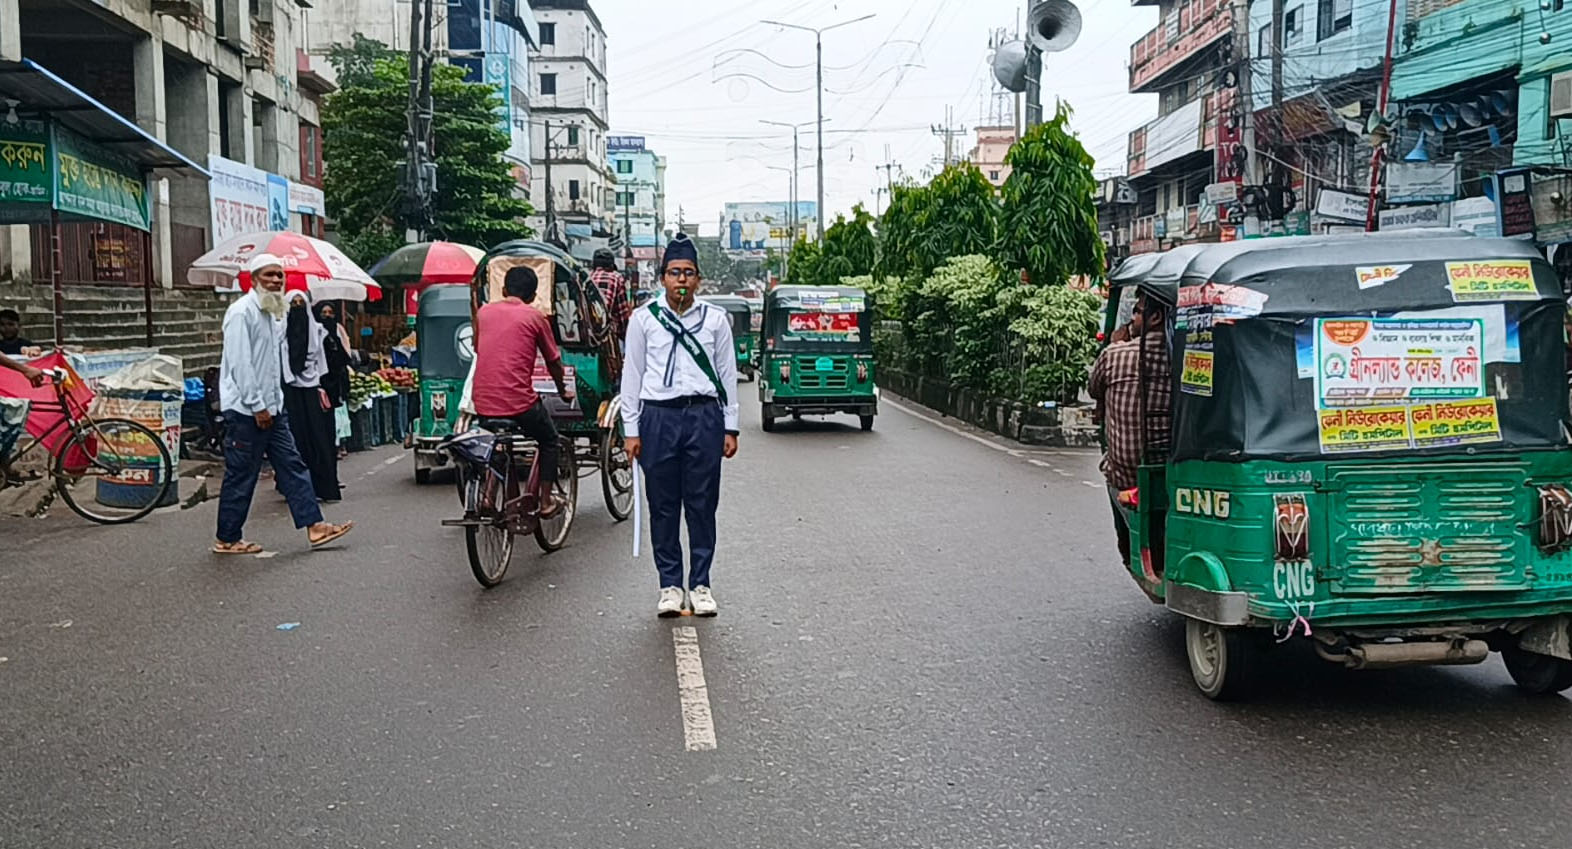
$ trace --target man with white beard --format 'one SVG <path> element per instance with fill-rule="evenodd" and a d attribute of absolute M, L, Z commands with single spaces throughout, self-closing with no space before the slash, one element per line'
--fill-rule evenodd
<path fill-rule="evenodd" d="M 285 496 L 297 528 L 306 529 L 310 546 L 315 549 L 339 539 L 351 530 L 353 523 L 331 524 L 323 519 L 307 469 L 292 436 L 284 406 L 283 373 L 283 320 L 288 310 L 284 295 L 285 275 L 281 258 L 262 252 L 249 261 L 252 291 L 236 300 L 225 313 L 219 390 L 225 424 L 225 472 L 218 511 L 217 538 L 212 550 L 218 554 L 259 554 L 263 549 L 242 536 L 264 455 L 272 462 L 278 487 Z"/>

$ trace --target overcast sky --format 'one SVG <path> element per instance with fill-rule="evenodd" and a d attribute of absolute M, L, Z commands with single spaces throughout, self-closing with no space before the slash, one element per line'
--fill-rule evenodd
<path fill-rule="evenodd" d="M 972 129 L 988 116 L 992 77 L 987 63 L 990 31 L 1000 27 L 1013 29 L 1027 2 L 1020 0 L 592 0 L 609 36 L 610 124 L 614 134 L 641 134 L 668 162 L 667 218 L 674 223 L 679 209 L 713 235 L 724 202 L 786 200 L 789 174 L 768 168 L 791 166 L 791 131 L 762 125 L 760 119 L 811 123 L 802 130 L 801 198 L 813 200 L 813 34 L 763 25 L 763 18 L 820 27 L 874 13 L 875 17 L 824 34 L 826 202 L 831 217 L 861 201 L 872 211 L 886 155 L 913 178 L 942 155 L 943 140 L 931 131 L 953 109 L 953 125 L 969 132 L 955 143 L 962 156 L 972 146 Z M 1088 0 L 1080 5 L 1085 27 L 1072 49 L 1045 57 L 1045 98 L 1062 97 L 1077 111 L 1073 125 L 1104 171 L 1122 172 L 1127 132 L 1156 116 L 1155 96 L 1127 94 L 1128 46 L 1157 23 L 1156 7 L 1132 7 L 1128 0 Z"/>

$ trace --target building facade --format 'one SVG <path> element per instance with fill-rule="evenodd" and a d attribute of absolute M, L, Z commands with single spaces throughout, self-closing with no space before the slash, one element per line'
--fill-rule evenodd
<path fill-rule="evenodd" d="M 534 58 L 531 86 L 533 171 L 530 199 L 537 213 L 531 224 L 547 238 L 564 243 L 575 256 L 587 256 L 612 241 L 616 213 L 616 183 L 607 154 L 608 117 L 607 43 L 603 26 L 587 0 L 534 0 L 533 9 L 539 28 L 539 47 Z"/>
<path fill-rule="evenodd" d="M 498 116 L 499 127 L 510 136 L 510 146 L 504 155 L 512 169 L 521 194 L 529 194 L 534 174 L 530 127 L 531 57 L 538 38 L 538 27 L 532 9 L 525 0 L 446 0 L 439 4 L 431 35 L 434 54 L 466 70 L 467 80 L 495 85 L 502 103 Z M 313 19 L 311 54 L 324 57 L 333 46 L 351 44 L 356 36 L 378 41 L 401 53 L 410 49 L 410 3 L 387 0 L 333 0 L 319 3 Z"/>
<path fill-rule="evenodd" d="M 1010 168 L 1005 162 L 1006 157 L 1017 138 L 1016 128 L 1012 126 L 980 126 L 975 129 L 976 139 L 968 158 L 996 188 L 1001 187 L 1010 174 Z"/>
<path fill-rule="evenodd" d="M 102 220 L 105 207 L 57 217 L 53 223 L 14 224 L 0 229 L 0 304 L 20 309 L 30 338 L 99 349 L 145 344 L 154 337 L 166 352 L 183 356 L 189 370 L 216 361 L 219 323 L 229 296 L 187 285 L 186 271 L 226 230 L 319 229 L 322 214 L 319 98 L 333 83 L 302 56 L 313 10 L 301 0 L 0 0 L 0 96 L 14 103 L 19 127 L 37 121 L 87 132 L 86 142 L 149 154 L 159 161 L 123 183 L 144 198 L 145 216 L 131 224 Z M 62 243 L 62 266 L 53 268 L 48 248 L 52 234 Z M 127 314 L 143 314 L 148 331 L 143 335 Z M 240 190 L 213 175 L 242 175 Z M 237 191 L 253 201 L 242 206 Z"/>
<path fill-rule="evenodd" d="M 1132 252 L 1139 253 L 1190 241 L 1217 240 L 1221 232 L 1216 206 L 1206 202 L 1206 187 L 1216 181 L 1242 179 L 1232 158 L 1242 119 L 1237 113 L 1238 70 L 1231 44 L 1235 16 L 1229 0 L 1134 0 L 1135 5 L 1156 5 L 1160 11 L 1160 24 L 1131 45 L 1129 71 L 1129 91 L 1157 95 L 1159 117 L 1129 134 L 1126 175 L 1137 196 L 1131 243 Z"/>
<path fill-rule="evenodd" d="M 642 279 L 652 273 L 665 226 L 665 158 L 648 149 L 642 136 L 614 136 L 608 138 L 608 156 L 616 187 L 617 228 L 627 249 L 623 254 L 634 260 Z"/>

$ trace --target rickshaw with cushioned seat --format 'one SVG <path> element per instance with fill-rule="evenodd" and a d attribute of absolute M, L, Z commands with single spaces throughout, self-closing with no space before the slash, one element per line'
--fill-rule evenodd
<path fill-rule="evenodd" d="M 1186 618 L 1185 647 L 1194 683 L 1210 699 L 1242 698 L 1256 681 L 1252 669 L 1277 643 L 1306 639 L 1324 659 L 1354 669 L 1480 662 L 1499 651 L 1514 682 L 1527 692 L 1546 693 L 1572 689 L 1572 461 L 1563 363 L 1565 298 L 1554 270 L 1528 243 L 1421 230 L 1413 233 L 1280 238 L 1205 247 L 1186 258 L 1180 275 L 1146 274 L 1126 284 L 1168 306 L 1166 332 L 1142 337 L 1171 347 L 1171 374 L 1143 376 L 1172 386 L 1172 422 L 1167 445 L 1145 453 L 1130 503 L 1131 575 L 1151 597 Z M 1120 311 L 1108 310 L 1109 333 Z"/>
<path fill-rule="evenodd" d="M 535 453 L 532 443 L 510 432 L 504 422 L 477 420 L 466 415 L 444 448 L 456 459 L 464 517 L 443 523 L 465 528 L 471 564 L 478 581 L 488 588 L 501 581 L 511 557 L 513 535 L 532 532 L 543 551 L 560 549 L 576 514 L 579 478 L 599 472 L 606 509 L 618 521 L 628 518 L 633 510 L 632 463 L 624 448 L 619 397 L 621 361 L 608 307 L 583 264 L 553 244 L 520 239 L 493 247 L 480 262 L 469 290 L 471 319 L 483 304 L 502 297 L 502 283 L 508 270 L 521 265 L 533 269 L 541 283 L 534 306 L 548 316 L 576 397 L 570 404 L 558 397 L 544 363 L 537 361 L 534 381 L 561 437 L 556 497 L 567 506 L 556 516 L 542 520 L 533 513 L 532 487 L 518 491 L 523 470 L 532 466 Z M 476 337 L 476 351 L 485 342 Z"/>

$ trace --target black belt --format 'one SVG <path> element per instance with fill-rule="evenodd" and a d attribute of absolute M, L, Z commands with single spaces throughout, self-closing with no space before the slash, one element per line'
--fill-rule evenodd
<path fill-rule="evenodd" d="M 642 403 L 649 406 L 665 408 L 685 408 L 718 403 L 717 397 L 709 395 L 690 395 L 671 399 L 644 399 Z"/>

